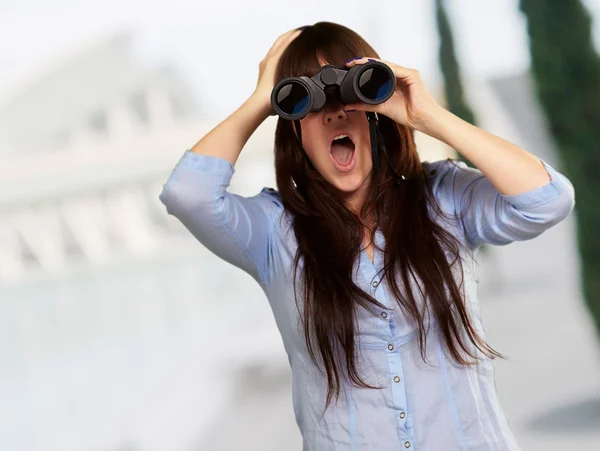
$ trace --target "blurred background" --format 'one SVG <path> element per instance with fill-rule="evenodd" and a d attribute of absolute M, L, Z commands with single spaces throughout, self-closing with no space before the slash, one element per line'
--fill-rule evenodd
<path fill-rule="evenodd" d="M 322 21 L 337 22 L 358 31 L 386 60 L 419 70 L 436 99 L 461 117 L 538 155 L 570 178 L 576 189 L 577 208 L 570 217 L 532 241 L 487 248 L 480 252 L 479 291 L 489 343 L 510 358 L 496 363 L 496 386 L 511 426 L 524 450 L 600 450 L 600 369 L 598 327 L 600 314 L 599 159 L 596 136 L 600 117 L 600 0 L 403 0 L 289 1 L 261 0 L 82 1 L 0 0 L 0 387 L 0 449 L 10 451 L 130 451 L 301 450 L 301 440 L 293 416 L 289 365 L 266 298 L 251 276 L 213 256 L 165 211 L 157 196 L 182 153 L 244 102 L 256 85 L 259 63 L 277 37 L 289 29 Z M 272 116 L 256 131 L 239 158 L 230 191 L 244 195 L 255 195 L 264 186 L 276 188 L 273 166 L 273 136 L 276 119 Z M 417 133 L 417 145 L 423 161 L 458 156 L 439 142 Z"/>

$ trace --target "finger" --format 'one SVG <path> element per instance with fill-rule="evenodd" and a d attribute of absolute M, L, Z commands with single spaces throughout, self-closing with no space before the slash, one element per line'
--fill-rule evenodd
<path fill-rule="evenodd" d="M 381 60 L 375 58 L 363 56 L 364 57 L 357 57 L 354 59 L 346 63 L 346 65 L 351 66 L 353 66 L 357 64 L 362 64 L 366 63 L 369 59 L 372 60 L 382 62 Z"/>
<path fill-rule="evenodd" d="M 414 69 L 408 68 L 394 63 L 379 59 L 370 57 L 361 57 L 361 58 L 353 60 L 345 64 L 351 67 L 357 64 L 363 64 L 370 61 L 377 61 L 385 64 L 391 68 L 397 78 L 418 78 L 420 75 L 419 71 Z"/>
<path fill-rule="evenodd" d="M 275 55 L 283 52 L 283 51 L 291 41 L 301 34 L 302 29 L 298 28 L 299 29 L 292 29 L 281 35 L 280 35 L 271 48 L 269 52 L 270 55 Z"/>
<path fill-rule="evenodd" d="M 276 53 L 276 52 L 281 46 L 285 44 L 285 43 L 292 35 L 296 34 L 300 34 L 300 30 L 293 29 L 295 30 L 290 30 L 283 34 L 278 37 L 272 46 L 270 50 L 270 53 Z"/>
<path fill-rule="evenodd" d="M 298 27 L 298 28 L 291 29 L 279 36 L 275 43 L 284 41 L 292 38 L 293 35 L 298 34 L 302 32 L 302 27 Z"/>

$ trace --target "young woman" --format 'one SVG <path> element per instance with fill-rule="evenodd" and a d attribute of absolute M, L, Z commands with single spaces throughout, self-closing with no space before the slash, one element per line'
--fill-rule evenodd
<path fill-rule="evenodd" d="M 237 158 L 251 134 L 272 112 L 270 96 L 276 82 L 284 77 L 316 74 L 325 63 L 348 68 L 373 59 L 380 61 L 376 52 L 355 32 L 337 24 L 323 22 L 281 34 L 259 66 L 259 79 L 253 96 L 183 155 L 159 196 L 170 214 L 174 215 L 213 253 L 252 275 L 268 296 L 292 369 L 294 411 L 306 451 L 421 450 L 507 451 L 519 449 L 496 396 L 492 359 L 503 356 L 485 342 L 477 293 L 476 250 L 483 242 L 498 245 L 534 238 L 569 215 L 574 207 L 574 190 L 568 179 L 539 158 L 512 144 L 463 121 L 434 102 L 418 72 L 386 61 L 396 77 L 397 89 L 386 103 L 345 105 L 332 98 L 321 111 L 310 113 L 300 121 L 300 134 L 289 120 L 278 119 L 275 137 L 275 168 L 278 191 L 266 188 L 251 198 L 227 192 Z M 474 164 L 478 170 L 450 159 L 429 163 L 419 161 L 412 130 L 419 130 L 450 145 Z M 387 153 L 378 145 L 380 167 L 374 171 L 367 111 L 378 113 L 378 125 Z M 332 140 L 343 133 L 353 141 L 342 150 Z"/>

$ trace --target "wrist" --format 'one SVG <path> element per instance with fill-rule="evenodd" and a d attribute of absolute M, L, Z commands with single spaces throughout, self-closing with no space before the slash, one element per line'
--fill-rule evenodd
<path fill-rule="evenodd" d="M 451 112 L 438 105 L 437 106 L 428 111 L 419 121 L 414 128 L 418 131 L 428 135 L 437 139 L 441 139 L 443 134 L 444 125 L 449 121 L 451 116 L 453 116 Z"/>
<path fill-rule="evenodd" d="M 258 93 L 254 92 L 249 98 L 246 103 L 252 107 L 257 113 L 263 121 L 273 114 L 270 99 L 265 99 L 265 96 Z"/>

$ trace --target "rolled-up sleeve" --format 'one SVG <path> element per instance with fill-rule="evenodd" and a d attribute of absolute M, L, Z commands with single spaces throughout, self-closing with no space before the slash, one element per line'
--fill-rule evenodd
<path fill-rule="evenodd" d="M 186 150 L 164 185 L 159 197 L 160 201 L 165 205 L 168 214 L 175 216 L 203 245 L 216 255 L 248 273 L 261 284 L 267 280 L 271 263 L 274 255 L 274 223 L 273 218 L 282 207 L 265 188 L 257 196 L 245 197 L 226 191 L 235 169 L 227 160 L 213 156 L 201 155 Z"/>
<path fill-rule="evenodd" d="M 450 203 L 457 218 L 462 225 L 467 243 L 470 247 L 475 248 L 485 243 L 496 245 L 503 245 L 516 241 L 522 241 L 534 238 L 570 215 L 575 205 L 574 188 L 570 181 L 546 162 L 540 158 L 550 177 L 550 181 L 543 186 L 515 195 L 505 195 L 499 192 L 482 172 L 477 169 L 468 167 L 463 161 L 443 160 L 436 168 L 438 173 L 436 182 L 439 192 L 453 198 Z"/>

